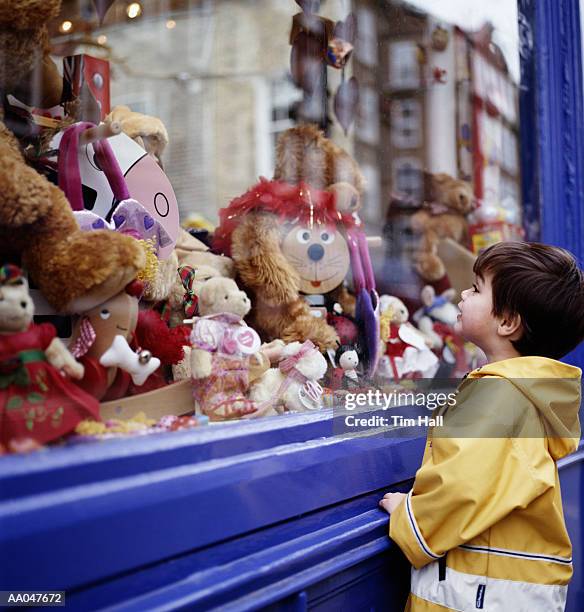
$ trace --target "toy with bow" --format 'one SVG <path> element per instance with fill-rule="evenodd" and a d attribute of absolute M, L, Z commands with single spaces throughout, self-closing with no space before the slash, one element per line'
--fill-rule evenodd
<path fill-rule="evenodd" d="M 194 284 L 196 272 L 196 268 L 186 265 L 178 267 L 178 272 L 185 291 L 183 298 L 183 303 L 186 319 L 191 319 L 196 315 L 198 308 L 198 297 L 194 291 Z"/>

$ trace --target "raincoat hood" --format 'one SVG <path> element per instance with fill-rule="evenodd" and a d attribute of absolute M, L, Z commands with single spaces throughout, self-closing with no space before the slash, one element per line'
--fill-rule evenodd
<path fill-rule="evenodd" d="M 537 409 L 542 419 L 548 439 L 549 452 L 555 460 L 559 459 L 575 451 L 578 446 L 580 435 L 579 411 L 581 400 L 581 376 L 582 372 L 579 368 L 545 357 L 534 356 L 530 357 L 518 357 L 488 364 L 469 373 L 468 378 L 501 377 L 511 382 Z"/>

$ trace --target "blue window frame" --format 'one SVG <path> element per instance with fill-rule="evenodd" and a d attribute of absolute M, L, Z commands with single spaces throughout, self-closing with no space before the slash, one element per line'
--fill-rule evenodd
<path fill-rule="evenodd" d="M 584 110 L 582 98 L 582 59 L 579 0 L 518 0 L 522 86 L 520 97 L 522 164 L 522 183 L 524 203 L 524 216 L 529 238 L 567 248 L 576 255 L 581 265 L 584 260 Z M 584 347 L 580 346 L 567 357 L 567 362 L 584 367 Z"/>

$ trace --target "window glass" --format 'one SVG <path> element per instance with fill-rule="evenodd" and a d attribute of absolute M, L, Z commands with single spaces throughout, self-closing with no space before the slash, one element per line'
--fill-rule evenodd
<path fill-rule="evenodd" d="M 170 276 L 141 298 L 140 309 L 157 311 L 171 330 L 184 320 L 211 318 L 187 342 L 187 359 L 163 370 L 161 385 L 193 378 L 198 412 L 219 420 L 252 413 L 261 404 L 266 415 L 333 405 L 344 393 L 420 379 L 458 379 L 485 359 L 480 350 L 464 341 L 455 325 L 460 291 L 473 283 L 472 264 L 479 251 L 497 241 L 522 238 L 519 120 L 519 63 L 516 3 L 502 0 L 477 5 L 463 0 L 255 0 L 64 0 L 60 14 L 48 23 L 51 57 L 64 84 L 60 103 L 46 107 L 16 89 L 7 97 L 7 120 L 13 126 L 29 126 L 18 133 L 37 169 L 62 187 L 78 180 L 78 198 L 69 200 L 119 230 L 121 201 L 103 158 L 92 144 L 65 151 L 65 133 L 75 121 L 114 124 L 124 133 L 107 137 L 131 198 L 147 209 L 162 233 L 157 234 L 155 274 Z M 324 371 L 290 375 L 300 357 L 278 342 L 313 341 L 324 358 Z M 231 278 L 229 288 L 221 286 L 212 296 L 201 293 L 211 277 Z M 249 297 L 249 313 L 231 303 L 233 290 Z M 87 313 L 79 306 L 71 323 L 78 333 Z M 194 278 L 175 270 L 181 263 L 195 267 Z M 352 346 L 359 363 L 353 368 L 351 359 L 339 360 Z M 250 395 L 253 383 L 265 383 L 256 396 Z M 296 389 L 294 398 L 283 399 L 290 385 Z M 66 315 L 49 307 L 43 314 Z M 270 365 L 272 380 L 262 378 Z M 70 172 L 79 162 L 80 176 Z"/>

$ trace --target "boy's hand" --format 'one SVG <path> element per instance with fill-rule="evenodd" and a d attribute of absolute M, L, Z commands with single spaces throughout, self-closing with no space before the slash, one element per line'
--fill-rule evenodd
<path fill-rule="evenodd" d="M 403 493 L 396 492 L 394 493 L 389 493 L 385 494 L 383 498 L 379 502 L 379 506 L 383 509 L 389 514 L 392 514 L 394 511 L 404 499 L 407 495 Z"/>

